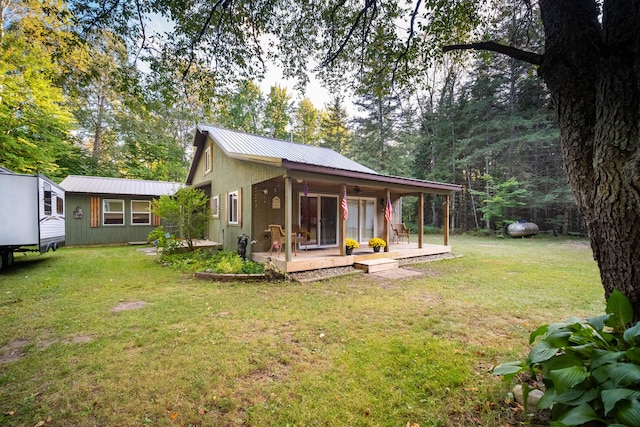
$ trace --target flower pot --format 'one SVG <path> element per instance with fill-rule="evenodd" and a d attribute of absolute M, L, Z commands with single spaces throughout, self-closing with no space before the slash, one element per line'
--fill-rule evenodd
<path fill-rule="evenodd" d="M 353 248 L 349 247 L 346 247 L 346 255 L 352 255 L 353 251 Z"/>
<path fill-rule="evenodd" d="M 377 246 L 375 247 L 373 247 L 374 252 L 378 253 L 379 252 L 380 252 L 381 247 Z"/>

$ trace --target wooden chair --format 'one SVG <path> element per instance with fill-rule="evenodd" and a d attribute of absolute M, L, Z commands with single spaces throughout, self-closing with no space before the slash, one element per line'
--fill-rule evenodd
<path fill-rule="evenodd" d="M 400 223 L 402 224 L 392 224 L 392 228 L 397 242 L 401 241 L 402 239 L 406 237 L 407 239 L 407 243 L 409 243 L 410 229 L 406 227 L 404 223 Z"/>
<path fill-rule="evenodd" d="M 278 256 L 283 247 L 286 243 L 286 233 L 280 225 L 276 224 L 272 224 L 268 226 L 271 236 L 271 246 L 268 253 L 271 255 L 275 249 L 277 256 Z M 295 255 L 297 255 L 295 237 L 295 235 L 292 235 L 292 243 Z"/>

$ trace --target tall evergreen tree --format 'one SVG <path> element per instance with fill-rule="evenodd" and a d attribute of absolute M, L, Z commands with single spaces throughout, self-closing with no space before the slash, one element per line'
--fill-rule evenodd
<path fill-rule="evenodd" d="M 326 104 L 320 115 L 320 146 L 326 147 L 345 155 L 349 150 L 353 136 L 348 126 L 348 115 L 342 103 L 342 99 L 338 96 L 334 96 L 330 104 Z"/>

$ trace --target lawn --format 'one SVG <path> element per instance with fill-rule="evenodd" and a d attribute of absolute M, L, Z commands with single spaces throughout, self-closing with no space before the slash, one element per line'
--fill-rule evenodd
<path fill-rule="evenodd" d="M 526 355 L 529 333 L 541 324 L 604 312 L 604 300 L 597 269 L 587 240 L 551 238 L 505 239 L 453 236 L 451 241 L 456 258 L 411 266 L 425 274 L 410 280 L 391 282 L 366 275 L 352 276 L 304 285 L 296 283 L 221 283 L 201 281 L 162 266 L 133 247 L 66 248 L 41 256 L 17 256 L 14 268 L 0 275 L 0 425 L 21 426 L 392 426 L 505 426 L 512 419 L 511 410 L 502 402 L 507 386 L 488 372 L 493 365 Z M 441 236 L 426 237 L 440 244 Z"/>

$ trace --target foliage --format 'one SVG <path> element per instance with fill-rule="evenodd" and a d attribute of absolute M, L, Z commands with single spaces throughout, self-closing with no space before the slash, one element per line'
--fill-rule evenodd
<path fill-rule="evenodd" d="M 573 318 L 561 323 L 545 325 L 531 333 L 530 343 L 541 337 L 531 351 L 526 361 L 505 363 L 494 368 L 493 375 L 502 375 L 506 381 L 523 371 L 529 371 L 533 375 L 542 374 L 546 388 L 544 395 L 538 404 L 539 408 L 551 408 L 555 427 L 584 425 L 594 421 L 597 425 L 640 426 L 640 321 L 627 329 L 628 324 L 633 320 L 633 307 L 627 298 L 617 290 L 612 293 L 607 302 L 606 314 L 584 320 Z"/>
<path fill-rule="evenodd" d="M 152 202 L 152 212 L 162 218 L 167 224 L 175 228 L 175 234 L 185 239 L 189 248 L 193 249 L 193 240 L 197 238 L 201 237 L 207 225 L 208 220 L 211 216 L 206 195 L 201 190 L 191 187 L 182 187 L 172 196 L 164 195 Z"/>
<path fill-rule="evenodd" d="M 326 105 L 320 116 L 320 145 L 326 147 L 343 154 L 348 152 L 352 138 L 352 134 L 347 125 L 347 113 L 342 102 L 342 98 L 335 96 L 330 103 Z"/>
<path fill-rule="evenodd" d="M 260 135 L 262 134 L 263 126 L 265 102 L 260 88 L 256 83 L 251 80 L 241 80 L 236 83 L 235 88 L 231 93 L 222 96 L 216 109 L 216 120 L 224 127 L 231 129 Z"/>
<path fill-rule="evenodd" d="M 147 240 L 154 243 L 154 245 L 157 240 L 157 247 L 165 248 L 171 235 L 167 236 L 167 231 L 165 231 L 164 226 L 158 226 L 148 234 Z"/>
<path fill-rule="evenodd" d="M 65 35 L 56 38 L 44 29 L 48 24 L 58 29 L 57 33 L 69 35 L 60 23 L 50 22 L 45 11 L 47 4 L 28 3 L 33 9 L 21 12 L 20 18 L 10 23 L 0 22 L 0 71 L 0 165 L 19 173 L 30 173 L 41 172 L 56 178 L 62 178 L 67 174 L 58 171 L 61 160 L 81 154 L 74 150 L 70 134 L 75 124 L 65 94 L 56 81 L 64 71 L 63 65 L 53 59 L 54 51 L 49 42 L 57 44 L 60 49 L 73 42 L 65 39 Z M 2 10 L 10 6 L 2 4 Z"/>
<path fill-rule="evenodd" d="M 359 242 L 353 239 L 348 238 L 346 239 L 345 240 L 345 246 L 348 248 L 350 248 L 355 249 L 360 247 Z"/>
<path fill-rule="evenodd" d="M 474 190 L 470 190 L 472 194 L 478 196 L 483 204 L 478 210 L 483 213 L 482 219 L 488 223 L 495 222 L 497 230 L 503 230 L 505 225 L 505 221 L 510 219 L 505 217 L 508 209 L 526 205 L 524 201 L 530 193 L 526 189 L 522 188 L 522 184 L 517 181 L 513 178 L 509 179 L 504 182 L 495 182 L 494 178 L 490 175 L 486 175 L 482 178 L 487 182 L 487 192 L 483 192 Z M 512 217 L 511 222 L 514 222 Z"/>
<path fill-rule="evenodd" d="M 274 138 L 283 139 L 289 139 L 289 135 L 287 128 L 291 120 L 290 116 L 291 104 L 290 106 L 291 95 L 288 94 L 286 89 L 276 85 L 271 87 L 270 92 L 267 98 L 264 114 L 265 118 L 264 128 L 267 135 Z"/>
<path fill-rule="evenodd" d="M 368 243 L 368 246 L 373 248 L 378 247 L 386 247 L 386 243 L 383 239 L 375 237 L 373 238 L 371 238 Z"/>
<path fill-rule="evenodd" d="M 233 274 L 260 274 L 264 273 L 264 268 L 263 264 L 248 260 L 244 260 L 235 252 L 219 250 L 197 249 L 193 251 L 163 252 L 159 258 L 160 262 L 165 263 L 179 270 L 187 272 L 205 271 L 214 273 Z"/>
<path fill-rule="evenodd" d="M 304 98 L 299 104 L 294 116 L 294 141 L 305 144 L 316 145 L 318 140 L 319 135 L 318 135 L 320 120 L 319 122 L 320 113 L 314 106 L 312 102 L 309 98 Z"/>

